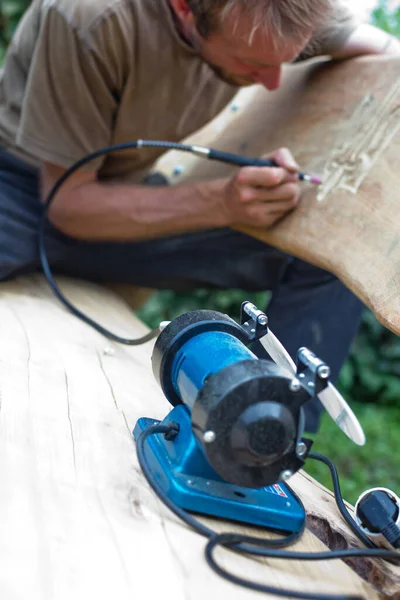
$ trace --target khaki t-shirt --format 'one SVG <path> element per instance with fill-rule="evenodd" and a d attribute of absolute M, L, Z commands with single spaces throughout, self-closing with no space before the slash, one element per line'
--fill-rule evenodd
<path fill-rule="evenodd" d="M 179 141 L 208 122 L 230 101 L 238 89 L 219 80 L 215 74 L 181 38 L 176 29 L 167 0 L 33 0 L 20 23 L 9 49 L 4 66 L 0 73 L 0 144 L 35 165 L 48 161 L 66 168 L 83 156 L 107 145 L 139 139 L 152 139 Z M 85 168 L 98 170 L 101 178 L 126 178 L 139 182 L 149 167 L 164 150 L 160 149 L 137 149 L 120 152 L 98 159 Z M 352 15 L 340 7 L 335 25 L 317 33 L 302 57 L 318 54 L 327 54 L 341 46 L 356 24 Z"/>

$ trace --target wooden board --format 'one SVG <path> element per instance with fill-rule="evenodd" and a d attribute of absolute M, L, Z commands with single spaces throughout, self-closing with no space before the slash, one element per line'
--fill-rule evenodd
<path fill-rule="evenodd" d="M 184 526 L 155 498 L 139 468 L 131 431 L 140 416 L 163 418 L 170 408 L 153 378 L 150 365 L 152 342 L 140 347 L 120 346 L 110 342 L 64 310 L 39 275 L 0 285 L 0 482 L 0 599 L 5 600 L 99 600 L 145 598 L 164 598 L 168 600 L 199 600 L 229 596 L 233 600 L 260 599 L 260 595 L 225 582 L 210 571 L 203 558 L 205 540 Z M 358 561 L 357 572 L 342 562 L 306 563 L 245 559 L 221 549 L 217 558 L 236 573 L 276 586 L 341 594 L 359 593 L 368 600 L 377 600 L 384 591 L 393 600 L 400 597 L 400 569 L 365 560 Z M 334 548 L 357 544 L 339 516 L 331 494 L 303 473 L 293 477 L 293 484 L 307 506 L 309 527 L 296 549 L 314 551 L 326 548 L 323 541 Z M 135 337 L 144 333 L 145 328 L 116 294 L 97 286 L 64 278 L 62 288 L 70 299 L 93 317 L 120 334 Z M 213 523 L 217 529 L 232 530 L 232 524 Z"/>
<path fill-rule="evenodd" d="M 186 141 L 256 157 L 282 146 L 290 148 L 304 171 L 321 175 L 325 183 L 319 188 L 305 184 L 301 205 L 271 229 L 242 229 L 248 233 L 287 252 L 333 272 L 373 310 L 380 321 L 396 333 L 400 334 L 400 252 L 399 235 L 400 213 L 400 57 L 377 57 L 373 56 L 338 62 L 317 61 L 286 67 L 282 88 L 272 93 L 257 86 L 241 90 L 231 104 L 213 121 Z M 211 178 L 232 173 L 232 167 L 205 160 L 200 157 L 173 151 L 164 155 L 155 166 L 155 170 L 163 172 L 172 183 Z"/>

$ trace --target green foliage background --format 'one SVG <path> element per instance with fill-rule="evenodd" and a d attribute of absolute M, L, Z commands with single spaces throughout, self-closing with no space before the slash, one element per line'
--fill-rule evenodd
<path fill-rule="evenodd" d="M 337 464 L 341 477 L 343 492 L 348 501 L 354 502 L 362 491 L 368 487 L 381 485 L 392 488 L 400 494 L 400 472 L 398 465 L 400 442 L 400 339 L 382 327 L 367 309 L 364 314 L 361 327 L 350 356 L 341 373 L 339 387 L 352 406 L 363 426 L 367 437 L 367 444 L 362 449 L 353 445 L 328 417 L 324 418 L 320 432 L 315 437 L 314 449 L 333 458 Z M 241 302 L 248 298 L 261 307 L 266 307 L 269 297 L 268 293 L 248 294 L 240 290 L 220 291 L 198 290 L 192 293 L 178 294 L 167 290 L 156 293 L 140 311 L 140 317 L 151 326 L 155 326 L 162 320 L 169 320 L 184 312 L 198 308 L 212 308 L 229 314 L 233 317 L 237 317 Z M 29 0 L 0 0 L 0 64 L 4 56 L 7 45 L 24 11 L 29 4 Z M 400 6 L 391 10 L 383 0 L 371 15 L 371 22 L 400 38 Z M 309 461 L 307 470 L 324 484 L 330 487 L 329 477 L 324 466 Z"/>

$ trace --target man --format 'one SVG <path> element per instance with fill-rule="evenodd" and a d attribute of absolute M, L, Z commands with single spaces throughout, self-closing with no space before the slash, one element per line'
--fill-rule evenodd
<path fill-rule="evenodd" d="M 367 53 L 399 52 L 398 41 L 371 26 L 358 25 L 351 12 L 332 0 L 72 0 L 33 0 L 13 39 L 0 78 L 0 205 L 2 215 L 0 233 L 0 276 L 1 280 L 38 269 L 37 231 L 42 201 L 60 175 L 79 157 L 109 144 L 138 139 L 180 140 L 206 123 L 224 107 L 240 86 L 259 82 L 272 92 L 279 86 L 282 64 L 324 53 L 340 59 Z M 297 165 L 289 151 L 281 148 L 271 155 L 280 166 L 273 168 L 241 168 L 233 178 L 167 188 L 142 185 L 143 178 L 161 151 L 144 149 L 112 154 L 75 173 L 57 195 L 51 209 L 46 245 L 51 265 L 55 271 L 99 281 L 130 282 L 137 285 L 180 289 L 197 286 L 235 287 L 274 290 L 269 312 L 271 327 L 293 356 L 301 345 L 308 346 L 329 363 L 336 377 L 358 327 L 361 303 L 333 276 L 230 229 L 236 223 L 268 227 L 298 205 L 301 190 L 297 177 Z M 320 407 L 316 404 L 308 406 L 307 426 L 310 431 L 317 429 Z"/>

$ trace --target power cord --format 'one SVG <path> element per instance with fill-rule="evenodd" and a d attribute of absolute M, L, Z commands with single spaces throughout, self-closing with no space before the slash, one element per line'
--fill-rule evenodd
<path fill-rule="evenodd" d="M 367 490 L 360 496 L 355 505 L 355 517 L 358 524 L 366 534 L 372 541 L 387 542 L 392 546 L 396 548 L 400 548 L 400 499 L 392 490 L 385 488 L 380 487 Z"/>
<path fill-rule="evenodd" d="M 369 548 L 377 548 L 375 544 L 371 541 L 354 519 L 346 507 L 344 503 L 341 491 L 338 473 L 336 468 L 333 462 L 325 456 L 321 454 L 313 452 L 310 452 L 307 457 L 323 463 L 329 468 L 332 480 L 335 498 L 339 511 L 346 522 L 355 535 Z"/>
<path fill-rule="evenodd" d="M 205 526 L 183 509 L 170 500 L 152 474 L 145 455 L 145 441 L 150 435 L 163 434 L 170 440 L 179 433 L 179 425 L 173 422 L 168 425 L 156 425 L 148 427 L 140 433 L 137 439 L 137 453 L 140 466 L 150 486 L 163 503 L 178 517 L 197 532 L 210 539 L 205 548 L 205 557 L 208 564 L 218 575 L 235 584 L 250 589 L 283 597 L 288 597 L 305 600 L 365 600 L 361 595 L 338 595 L 310 593 L 278 588 L 272 586 L 260 584 L 237 576 L 223 569 L 216 561 L 214 557 L 214 551 L 217 546 L 223 546 L 239 553 L 280 559 L 309 561 L 339 559 L 357 557 L 374 557 L 400 564 L 400 554 L 395 551 L 379 549 L 371 542 L 354 520 L 345 505 L 342 498 L 337 470 L 332 461 L 323 455 L 315 453 L 309 453 L 308 457 L 325 463 L 329 468 L 332 476 L 335 498 L 342 515 L 359 539 L 368 546 L 368 549 L 354 549 L 316 553 L 284 551 L 276 548 L 282 548 L 290 546 L 300 538 L 304 531 L 305 525 L 300 531 L 276 540 L 262 539 L 235 533 L 228 533 L 220 534 Z M 291 488 L 289 488 L 300 504 L 304 507 L 300 499 Z"/>

